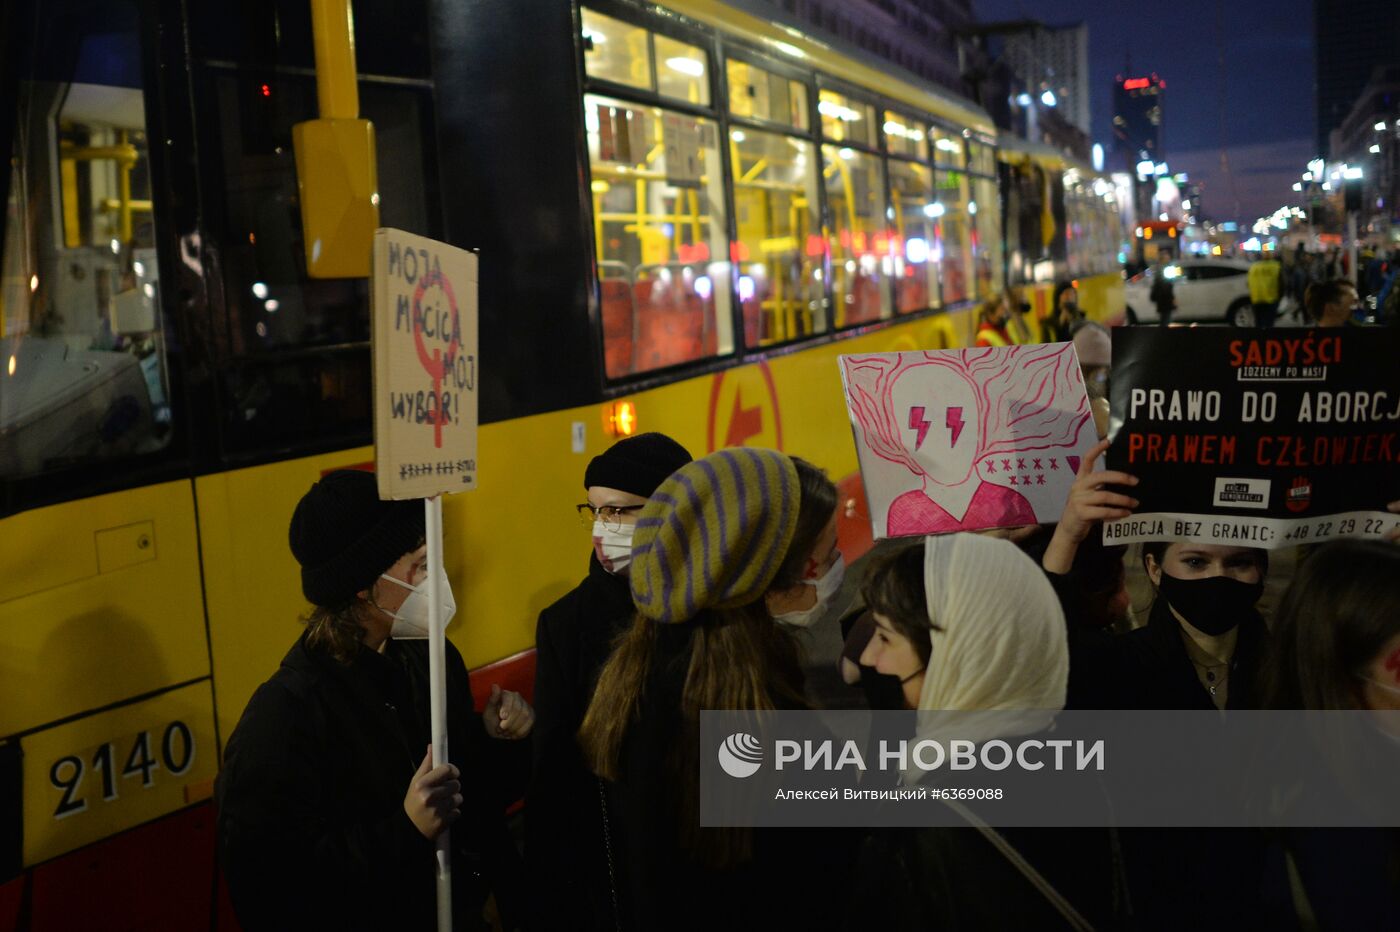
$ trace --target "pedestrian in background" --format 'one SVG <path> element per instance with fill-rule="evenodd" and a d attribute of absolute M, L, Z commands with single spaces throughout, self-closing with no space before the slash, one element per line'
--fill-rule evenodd
<path fill-rule="evenodd" d="M 1256 327 L 1269 328 L 1274 326 L 1281 295 L 1280 281 L 1282 274 L 1281 264 L 1271 256 L 1257 259 L 1248 269 L 1247 279 Z"/>
<path fill-rule="evenodd" d="M 1173 310 L 1176 308 L 1173 285 L 1166 273 L 1165 259 L 1159 257 L 1154 268 L 1154 280 L 1148 296 L 1155 306 L 1160 326 L 1169 326 Z"/>

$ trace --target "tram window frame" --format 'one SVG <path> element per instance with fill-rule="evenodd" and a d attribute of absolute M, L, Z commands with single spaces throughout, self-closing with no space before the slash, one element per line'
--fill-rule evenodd
<path fill-rule="evenodd" d="M 944 306 L 941 291 L 941 272 L 938 262 L 934 261 L 934 253 L 929 250 L 923 263 L 926 267 L 925 275 L 928 292 L 929 302 L 923 307 L 902 311 L 899 306 L 899 291 L 892 276 L 891 282 L 892 302 L 892 315 L 895 319 L 904 318 L 927 311 L 940 311 Z M 894 216 L 898 216 L 895 206 L 894 186 L 892 166 L 897 163 L 915 165 L 928 173 L 928 184 L 925 190 L 926 205 L 937 204 L 935 183 L 937 170 L 930 161 L 890 154 L 886 160 L 887 222 L 895 224 Z M 904 261 L 909 261 L 907 242 L 899 230 L 892 230 L 891 234 L 902 244 L 905 252 Z M 925 215 L 931 226 L 936 227 L 936 217 Z M 899 257 L 896 257 L 896 270 L 899 266 Z"/>
<path fill-rule="evenodd" d="M 201 154 L 199 170 L 206 226 L 228 232 L 218 278 L 210 286 L 219 296 L 208 305 L 208 352 L 217 362 L 216 460 L 225 468 L 361 445 L 373 439 L 368 279 L 311 279 L 306 272 L 300 211 L 287 214 L 287 226 L 272 228 L 293 238 L 283 257 L 290 260 L 290 274 L 280 279 L 240 273 L 261 271 L 256 255 L 233 261 L 253 244 L 232 236 L 234 214 L 246 211 L 247 190 L 231 186 L 233 166 L 225 165 L 226 149 L 261 145 L 254 134 L 232 131 L 221 121 L 207 121 L 198 129 Z M 295 86 L 302 106 L 278 112 L 263 126 L 278 160 L 262 173 L 276 173 L 274 189 L 289 196 L 297 189 L 290 128 L 302 118 L 315 118 L 315 69 L 294 66 L 270 67 L 196 57 L 189 64 L 196 100 L 214 109 L 229 86 L 237 108 L 258 103 L 258 96 L 244 97 L 253 88 L 270 88 L 260 98 L 276 102 L 294 99 Z M 406 210 L 421 211 L 418 221 L 389 223 L 441 240 L 446 228 L 441 206 L 434 87 L 432 80 L 357 73 L 362 115 L 374 122 L 377 97 L 387 107 L 393 94 L 413 99 L 421 129 L 412 152 L 421 160 L 422 203 Z M 319 341 L 292 340 L 260 350 L 249 349 L 252 306 L 274 294 L 260 294 L 256 286 L 270 283 L 294 293 L 303 306 L 352 308 L 357 315 L 344 334 Z M 391 135 L 376 132 L 380 166 L 402 161 L 386 153 Z M 287 404 L 286 396 L 314 398 L 317 404 Z M 331 314 L 323 314 L 323 322 L 335 323 Z"/>
<path fill-rule="evenodd" d="M 159 283 L 153 299 L 162 346 L 164 387 L 170 414 L 168 434 L 158 449 L 88 459 L 45 468 L 33 473 L 0 476 L 0 519 L 30 509 L 183 478 L 189 476 L 191 402 L 185 377 L 186 357 L 184 322 L 176 299 L 179 263 L 170 229 L 172 199 L 164 184 L 170 176 L 169 161 L 175 156 L 170 146 L 149 145 L 146 154 L 152 205 L 150 218 Z M 127 3 L 135 18 L 136 60 L 146 139 L 167 139 L 166 110 L 161 101 L 162 45 L 151 4 L 137 0 Z M 17 102 L 19 85 L 34 71 L 40 22 L 35 16 L 54 17 L 60 4 L 27 4 L 10 14 L 5 32 L 0 41 L 0 98 Z M 19 122 L 19 107 L 7 106 L 0 113 L 0 147 L 7 155 L 0 169 L 0 204 L 8 205 L 17 172 L 13 156 Z M 10 234 L 8 209 L 0 213 L 0 250 Z"/>
<path fill-rule="evenodd" d="M 717 144 L 729 136 L 726 74 L 716 65 L 724 60 L 718 32 L 636 9 L 612 0 L 593 0 L 579 6 L 577 27 L 580 125 L 587 127 L 589 98 L 600 97 L 641 108 L 653 108 L 706 121 L 714 125 L 722 196 L 715 204 L 726 212 L 721 230 L 726 243 L 734 243 L 733 206 L 728 146 Z M 585 9 L 646 30 L 654 74 L 656 36 L 698 47 L 705 53 L 709 103 L 702 106 L 652 90 L 625 85 L 590 75 L 583 59 L 583 13 Z M 716 351 L 640 370 L 636 368 L 638 314 L 632 308 L 632 362 L 622 373 L 609 372 L 609 346 L 603 289 L 605 281 L 596 233 L 598 219 L 590 204 L 588 211 L 589 229 L 590 316 L 597 339 L 597 369 L 605 396 L 673 380 L 678 374 L 725 367 L 744 354 L 738 277 L 732 257 L 726 255 L 728 313 L 721 322 L 720 302 L 715 302 Z M 594 169 L 586 138 L 581 149 L 582 166 L 591 189 Z M 726 331 L 729 339 L 727 349 L 721 342 Z"/>
<path fill-rule="evenodd" d="M 838 157 L 843 149 L 874 159 L 880 174 L 879 184 L 882 200 L 880 212 L 880 229 L 872 235 L 888 243 L 891 239 L 889 173 L 886 160 L 882 115 L 889 102 L 876 93 L 841 79 L 819 72 L 816 76 L 816 96 L 812 102 L 817 112 L 814 125 L 819 141 L 818 152 L 824 171 L 828 147 L 836 149 Z M 826 241 L 829 272 L 826 277 L 833 333 L 883 324 L 895 320 L 892 274 L 886 272 L 881 261 L 879 272 L 879 308 L 874 319 L 860 319 L 838 324 L 836 319 L 845 317 L 836 284 L 841 272 L 837 267 L 836 250 L 833 246 L 833 236 L 839 242 L 832 199 L 823 175 L 821 186 L 823 197 L 823 237 Z M 821 93 L 827 90 L 868 109 L 872 125 L 873 142 L 865 144 L 855 140 L 828 137 L 820 111 Z"/>

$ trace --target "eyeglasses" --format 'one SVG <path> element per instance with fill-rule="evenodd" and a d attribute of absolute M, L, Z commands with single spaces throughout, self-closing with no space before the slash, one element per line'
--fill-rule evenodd
<path fill-rule="evenodd" d="M 608 530 L 617 531 L 621 529 L 623 516 L 641 511 L 646 505 L 614 506 L 602 506 L 595 508 L 589 503 L 580 503 L 575 507 L 581 523 L 590 528 L 595 521 L 601 521 Z"/>

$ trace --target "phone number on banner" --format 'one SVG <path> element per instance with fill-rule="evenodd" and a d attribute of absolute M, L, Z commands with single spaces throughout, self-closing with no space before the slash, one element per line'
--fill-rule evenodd
<path fill-rule="evenodd" d="M 1242 546 L 1272 549 L 1344 538 L 1381 538 L 1400 527 L 1400 516 L 1378 511 L 1357 511 L 1304 519 L 1201 515 L 1166 513 L 1148 513 L 1107 522 L 1103 526 L 1103 543 L 1110 545 L 1167 540 L 1208 544 Z"/>

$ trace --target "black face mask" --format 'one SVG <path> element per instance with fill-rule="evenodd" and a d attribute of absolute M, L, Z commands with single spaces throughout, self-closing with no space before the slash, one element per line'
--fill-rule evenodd
<path fill-rule="evenodd" d="M 1233 629 L 1252 613 L 1263 591 L 1264 582 L 1246 583 L 1224 575 L 1195 579 L 1183 579 L 1162 571 L 1159 585 L 1161 594 L 1176 612 L 1194 627 L 1207 635 L 1218 636 Z"/>

